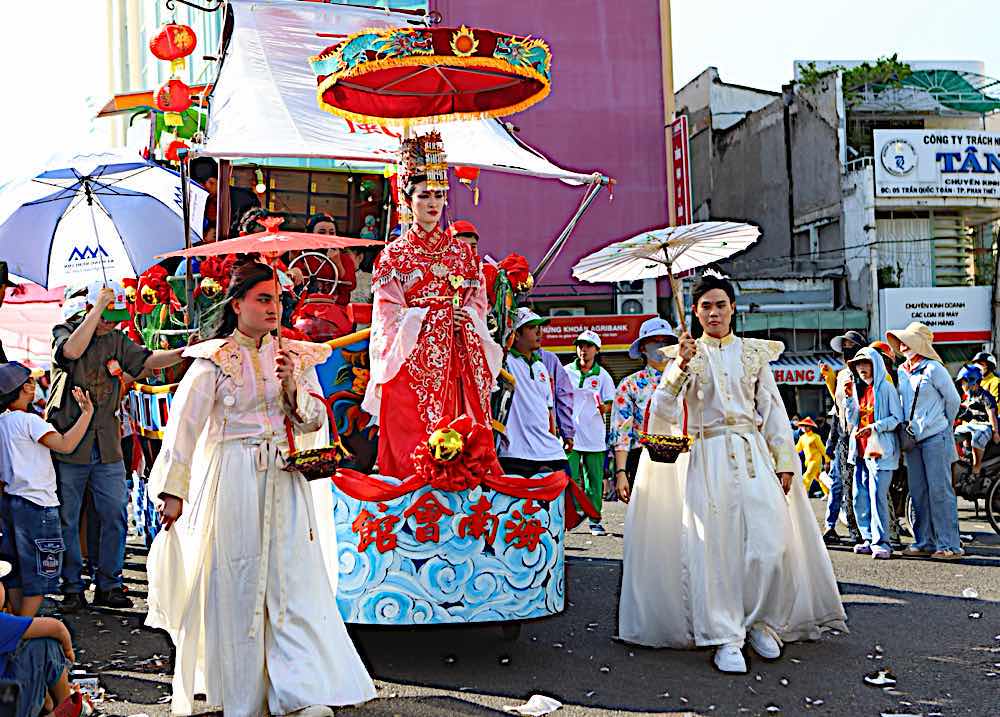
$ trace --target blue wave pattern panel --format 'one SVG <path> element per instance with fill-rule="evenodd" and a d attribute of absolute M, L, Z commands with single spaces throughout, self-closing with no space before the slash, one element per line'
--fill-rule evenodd
<path fill-rule="evenodd" d="M 561 499 L 549 503 L 512 497 L 486 488 L 462 492 L 440 491 L 426 486 L 408 495 L 382 503 L 365 502 L 350 498 L 333 487 L 339 558 L 338 606 L 346 623 L 402 625 L 523 620 L 562 612 L 565 594 L 564 553 L 564 507 Z"/>

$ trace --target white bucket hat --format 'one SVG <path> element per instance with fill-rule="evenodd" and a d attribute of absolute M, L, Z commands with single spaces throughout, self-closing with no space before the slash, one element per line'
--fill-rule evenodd
<path fill-rule="evenodd" d="M 669 322 L 659 317 L 653 317 L 643 322 L 640 327 L 638 337 L 630 346 L 629 351 L 630 358 L 635 359 L 641 359 L 640 346 L 643 340 L 652 337 L 660 336 L 674 339 L 673 343 L 677 343 L 677 336 Z"/>

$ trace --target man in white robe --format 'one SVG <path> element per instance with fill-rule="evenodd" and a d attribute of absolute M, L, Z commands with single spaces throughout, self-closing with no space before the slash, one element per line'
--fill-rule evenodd
<path fill-rule="evenodd" d="M 674 356 L 651 401 L 649 431 L 654 434 L 691 434 L 692 448 L 673 464 L 652 462 L 647 452 L 642 457 L 627 512 L 619 634 L 624 641 L 647 646 L 680 648 L 715 647 L 715 664 L 722 672 L 747 672 L 743 649 L 745 642 L 764 659 L 778 659 L 782 641 L 816 638 L 824 628 L 846 630 L 845 617 L 831 565 L 801 480 L 788 417 L 768 365 L 784 350 L 780 342 L 736 338 L 730 331 L 736 296 L 730 282 L 709 273 L 694 288 L 695 311 L 705 333 L 697 342 L 685 334 L 677 348 L 666 349 Z"/>

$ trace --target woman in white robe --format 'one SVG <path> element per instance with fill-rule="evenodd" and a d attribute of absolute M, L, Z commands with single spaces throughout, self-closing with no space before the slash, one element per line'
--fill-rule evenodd
<path fill-rule="evenodd" d="M 707 333 L 695 342 L 687 336 L 681 346 L 668 349 L 674 355 L 687 344 L 692 355 L 685 370 L 676 357 L 659 383 L 650 405 L 649 433 L 682 434 L 687 409 L 687 433 L 695 438 L 690 451 L 671 464 L 653 462 L 644 450 L 627 511 L 619 635 L 624 641 L 647 646 L 680 648 L 717 647 L 716 665 L 725 672 L 746 671 L 740 651 L 749 636 L 753 648 L 768 658 L 777 658 L 781 640 L 814 639 L 826 628 L 846 630 L 845 617 L 832 567 L 801 480 L 789 421 L 768 364 L 784 350 L 780 342 L 736 338 L 729 331 L 731 308 L 726 316 L 701 319 Z M 722 289 L 704 295 L 725 300 L 709 309 L 716 312 L 729 300 Z"/>
<path fill-rule="evenodd" d="M 175 393 L 161 451 L 150 475 L 150 492 L 161 500 L 164 528 L 153 543 L 148 562 L 149 592 L 147 625 L 168 631 L 176 647 L 172 710 L 177 714 L 192 714 L 194 695 L 205 694 L 208 705 L 229 715 L 331 715 L 329 706 L 361 703 L 375 697 L 374 686 L 347 633 L 335 601 L 337 565 L 330 482 L 307 482 L 300 473 L 283 470 L 283 458 L 288 452 L 284 418 L 291 419 L 297 450 L 326 444 L 326 407 L 309 392 L 321 393 L 315 369 L 330 353 L 325 345 L 285 340 L 281 351 L 269 331 L 276 326 L 277 312 L 271 269 L 260 264 L 236 270 L 226 314 L 238 327 L 223 338 L 207 341 L 185 351 L 194 361 Z"/>

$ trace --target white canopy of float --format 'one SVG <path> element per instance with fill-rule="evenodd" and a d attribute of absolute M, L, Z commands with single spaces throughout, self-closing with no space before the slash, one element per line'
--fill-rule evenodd
<path fill-rule="evenodd" d="M 399 148 L 399 135 L 395 129 L 348 121 L 319 109 L 316 94 L 316 81 L 308 59 L 349 34 L 366 28 L 400 26 L 419 21 L 412 15 L 333 4 L 280 0 L 264 3 L 253 0 L 229 0 L 231 29 L 223 40 L 224 54 L 211 98 L 206 141 L 192 150 L 195 155 L 231 159 L 259 157 L 323 158 L 360 163 L 394 163 Z M 435 126 L 442 134 L 449 163 L 545 178 L 559 179 L 572 184 L 601 184 L 608 181 L 598 173 L 583 174 L 560 168 L 513 136 L 503 123 L 494 119 L 469 122 L 448 122 Z M 428 127 L 415 127 L 418 134 Z"/>

